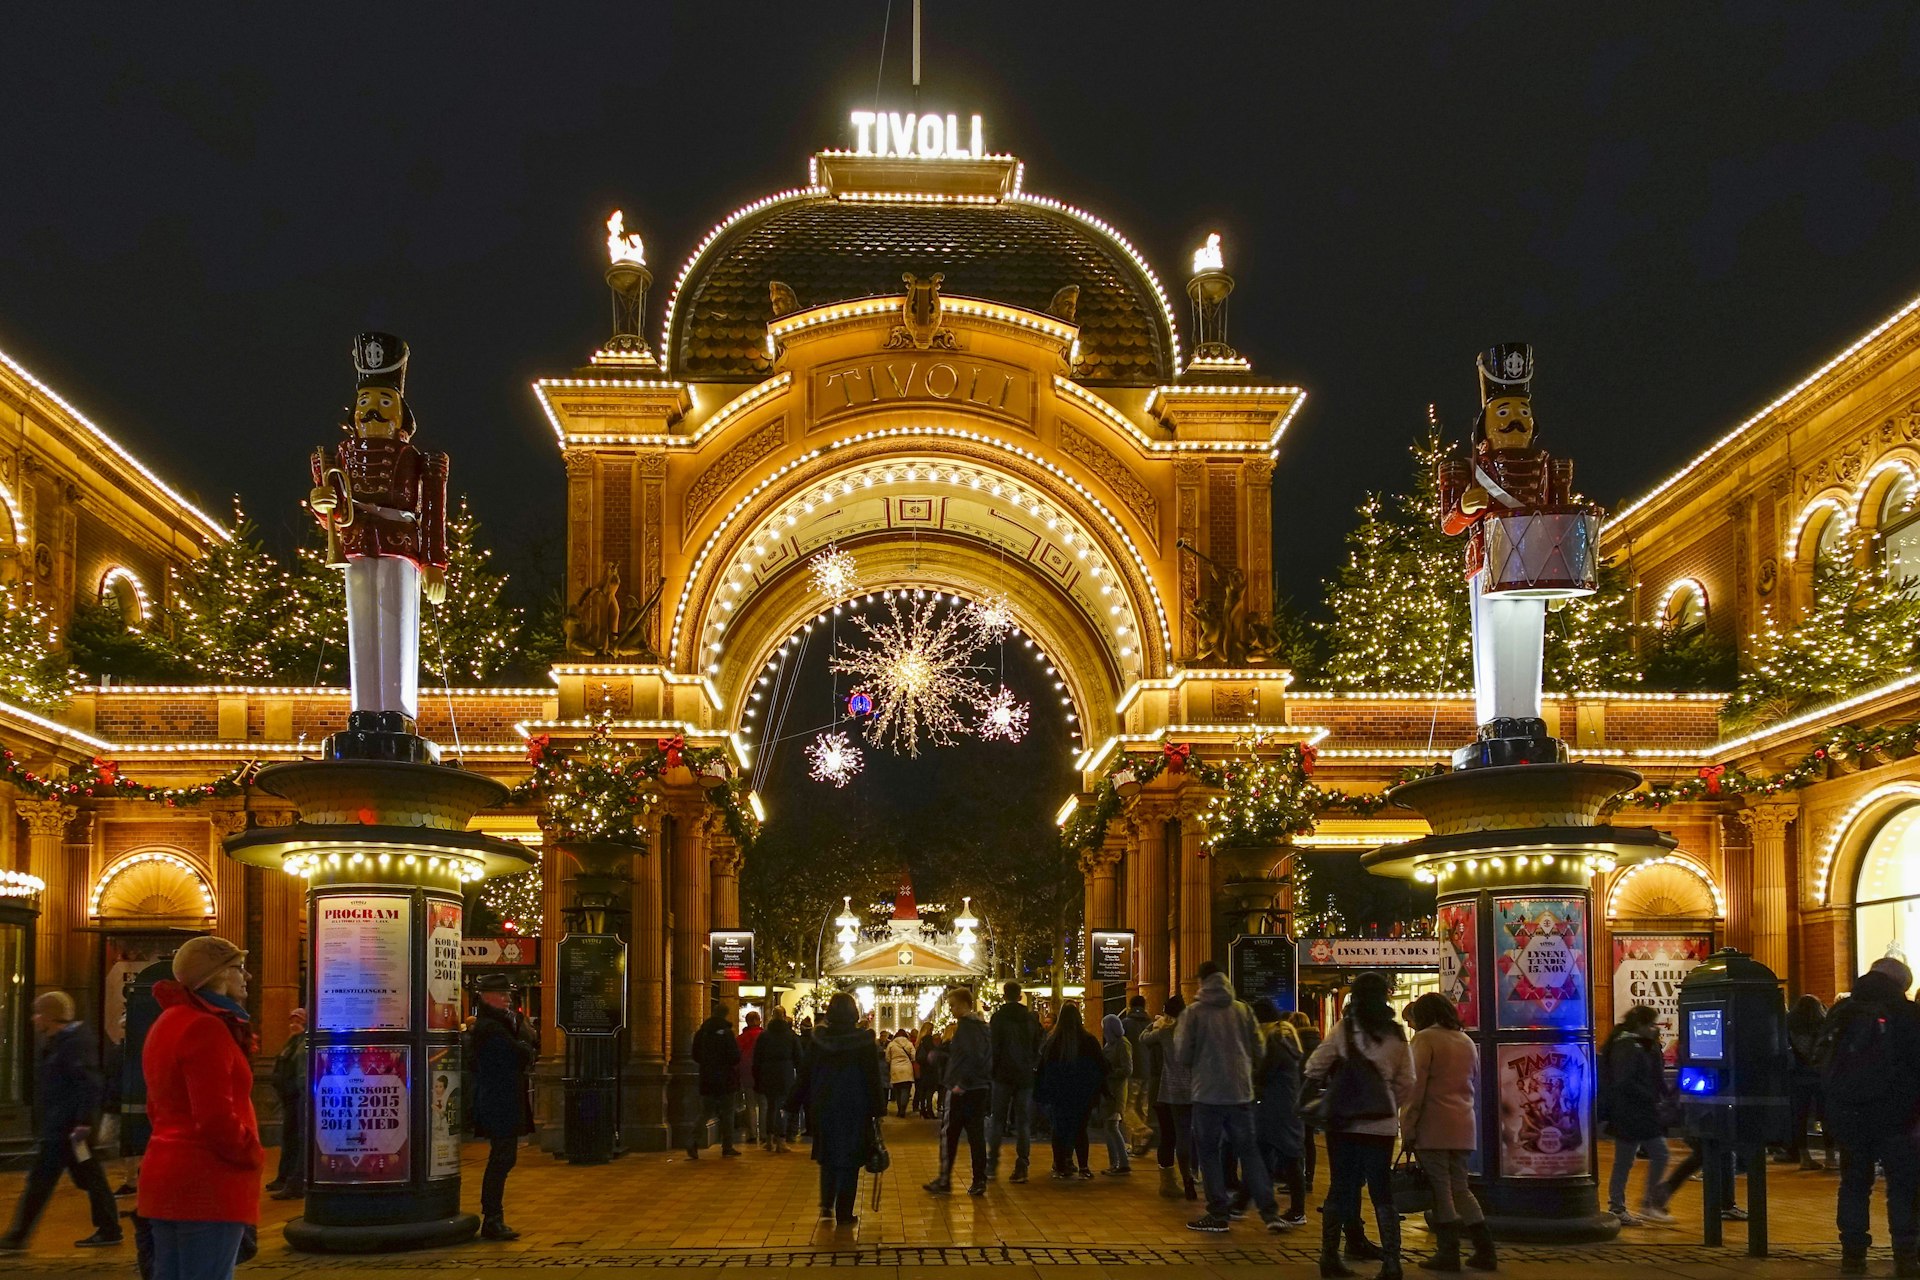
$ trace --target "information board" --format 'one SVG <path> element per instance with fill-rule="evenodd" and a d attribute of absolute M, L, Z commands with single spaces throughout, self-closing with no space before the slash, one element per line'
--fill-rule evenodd
<path fill-rule="evenodd" d="M 714 930 L 709 933 L 710 980 L 720 982 L 747 983 L 755 981 L 755 941 L 753 932 L 746 930 Z"/>
<path fill-rule="evenodd" d="M 410 1030 L 411 994 L 411 897 L 392 894 L 316 894 L 313 902 L 315 1011 L 313 1029 L 331 1032 L 400 1031 Z"/>
<path fill-rule="evenodd" d="M 1089 966 L 1091 981 L 1098 983 L 1128 983 L 1133 979 L 1135 939 L 1134 931 L 1126 930 L 1096 929 L 1090 932 Z"/>
<path fill-rule="evenodd" d="M 556 1022 L 566 1034 L 612 1034 L 623 1028 L 626 1003 L 626 944 L 615 934 L 588 934 L 565 936 L 558 945 L 557 1005 Z"/>
<path fill-rule="evenodd" d="M 1250 1003 L 1263 997 L 1273 1000 L 1281 1012 L 1292 1012 L 1298 1007 L 1298 950 L 1293 940 L 1281 934 L 1239 935 L 1229 946 L 1229 971 L 1231 984 L 1237 997 Z"/>

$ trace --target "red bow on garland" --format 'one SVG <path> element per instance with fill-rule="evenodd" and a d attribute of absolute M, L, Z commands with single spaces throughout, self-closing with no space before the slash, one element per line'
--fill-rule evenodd
<path fill-rule="evenodd" d="M 544 734 L 528 738 L 527 746 L 527 755 L 530 763 L 536 766 L 541 764 L 545 753 L 549 749 L 551 742 L 551 735 Z"/>
<path fill-rule="evenodd" d="M 680 734 L 673 737 L 658 739 L 657 748 L 663 753 L 666 767 L 670 769 L 677 769 L 683 764 L 682 755 L 685 745 L 684 737 Z"/>
<path fill-rule="evenodd" d="M 1191 752 L 1191 744 L 1179 743 L 1168 743 L 1163 746 L 1163 753 L 1168 771 L 1176 774 L 1185 772 Z"/>
<path fill-rule="evenodd" d="M 109 788 L 115 786 L 118 778 L 119 764 L 115 761 L 99 757 L 94 757 L 91 762 L 100 784 Z"/>
<path fill-rule="evenodd" d="M 1311 744 L 1304 743 L 1299 746 L 1299 757 L 1302 773 L 1309 776 L 1314 773 L 1317 763 L 1318 751 L 1317 747 Z"/>
<path fill-rule="evenodd" d="M 1700 767 L 1697 772 L 1699 777 L 1704 781 L 1706 794 L 1712 796 L 1717 796 L 1723 793 L 1721 780 L 1728 766 L 1722 764 Z"/>

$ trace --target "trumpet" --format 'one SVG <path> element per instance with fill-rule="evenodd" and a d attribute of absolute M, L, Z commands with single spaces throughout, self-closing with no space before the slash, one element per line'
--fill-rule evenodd
<path fill-rule="evenodd" d="M 327 564 L 337 566 L 345 565 L 347 561 L 339 531 L 352 526 L 355 510 L 351 481 L 341 468 L 331 465 L 321 472 L 321 483 L 310 493 L 309 506 L 322 517 L 327 531 Z"/>

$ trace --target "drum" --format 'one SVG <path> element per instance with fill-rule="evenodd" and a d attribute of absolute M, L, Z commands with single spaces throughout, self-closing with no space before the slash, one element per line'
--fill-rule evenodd
<path fill-rule="evenodd" d="M 1482 522 L 1485 558 L 1480 582 L 1483 596 L 1544 599 L 1578 597 L 1592 594 L 1596 591 L 1600 521 L 1597 511 L 1583 507 L 1488 515 Z"/>

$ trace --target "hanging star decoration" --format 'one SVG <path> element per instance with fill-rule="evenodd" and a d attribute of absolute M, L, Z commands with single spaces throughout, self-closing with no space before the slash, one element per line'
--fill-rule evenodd
<path fill-rule="evenodd" d="M 997 643 L 1012 632 L 1016 624 L 1010 599 L 1005 593 L 993 592 L 975 601 L 967 609 L 966 618 L 983 644 Z"/>
<path fill-rule="evenodd" d="M 818 736 L 806 749 L 810 775 L 814 780 L 831 784 L 837 788 L 843 787 L 862 770 L 864 763 L 862 754 L 858 747 L 850 743 L 845 733 L 829 732 Z"/>
<path fill-rule="evenodd" d="M 887 601 L 888 617 L 878 622 L 861 615 L 853 619 L 869 645 L 855 648 L 843 639 L 831 663 L 833 672 L 855 676 L 874 699 L 874 716 L 866 723 L 869 742 L 915 758 L 923 745 L 945 746 L 972 732 L 969 713 L 981 707 L 989 697 L 985 686 L 971 674 L 973 658 L 979 646 L 976 634 L 960 611 L 942 611 L 937 594 L 923 600 L 909 600 L 904 591 Z"/>
<path fill-rule="evenodd" d="M 1030 707 L 1027 702 L 1016 700 L 1011 690 L 1002 684 L 983 705 L 981 718 L 976 730 L 981 738 L 1018 743 L 1024 736 L 1029 724 Z"/>
<path fill-rule="evenodd" d="M 812 584 L 819 593 L 828 598 L 837 601 L 853 595 L 859 587 L 858 566 L 852 554 L 830 543 L 826 549 L 811 558 L 809 571 Z"/>

